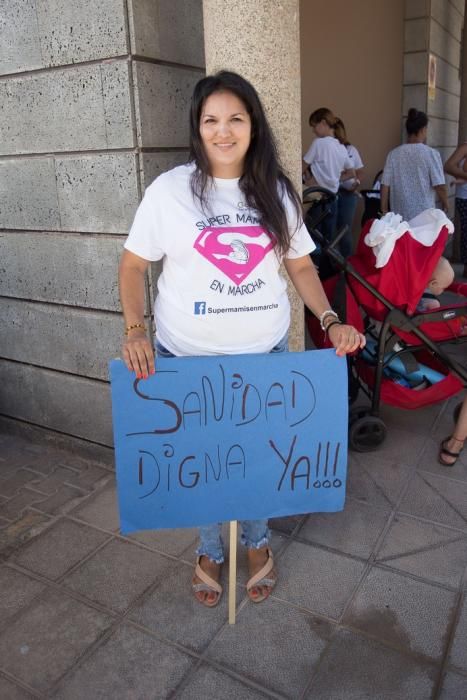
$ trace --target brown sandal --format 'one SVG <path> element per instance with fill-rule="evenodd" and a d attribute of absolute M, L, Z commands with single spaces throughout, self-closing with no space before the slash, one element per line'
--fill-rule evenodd
<path fill-rule="evenodd" d="M 207 598 L 200 600 L 195 594 L 195 597 L 199 602 L 207 607 L 214 607 L 219 603 L 223 590 L 222 586 L 208 575 L 201 567 L 200 564 L 201 556 L 197 557 L 194 575 L 202 581 L 201 583 L 196 583 L 192 580 L 192 590 L 194 594 L 201 592 L 205 592 L 209 593 L 213 592 L 217 594 L 215 599 L 212 601 L 208 601 Z"/>
<path fill-rule="evenodd" d="M 455 465 L 459 456 L 463 450 L 464 440 L 457 439 L 452 435 L 442 440 L 440 451 L 438 456 L 438 460 L 440 464 L 447 467 L 451 467 Z M 453 452 L 446 447 L 447 443 L 452 439 L 457 442 L 462 443 L 462 448 L 457 452 Z M 451 462 L 446 461 L 442 456 L 444 454 L 455 459 Z"/>
<path fill-rule="evenodd" d="M 276 583 L 276 578 L 267 577 L 273 571 L 274 563 L 272 550 L 268 547 L 267 549 L 268 559 L 265 565 L 254 575 L 247 581 L 246 587 L 249 598 L 252 602 L 257 603 L 264 601 L 270 594 Z M 260 594 L 255 596 L 252 594 L 252 590 L 263 586 L 269 588 L 269 591 L 265 594 Z"/>

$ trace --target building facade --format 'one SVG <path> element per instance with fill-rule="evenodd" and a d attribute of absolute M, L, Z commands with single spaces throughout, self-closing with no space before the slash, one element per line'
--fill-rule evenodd
<path fill-rule="evenodd" d="M 342 0 L 328 7 L 314 0 L 286 0 L 278 5 L 265 0 L 103 0 L 98 4 L 81 0 L 9 0 L 3 12 L 0 34 L 0 421 L 5 430 L 33 430 L 95 455 L 111 453 L 112 437 L 107 361 L 119 355 L 123 324 L 118 300 L 117 267 L 122 244 L 146 185 L 160 172 L 186 160 L 188 141 L 187 112 L 193 86 L 205 72 L 224 67 L 242 72 L 258 88 L 278 138 L 281 158 L 299 187 L 301 154 L 309 142 L 308 113 L 319 106 L 329 106 L 344 119 L 351 138 L 364 156 L 366 186 L 384 163 L 385 153 L 400 142 L 402 119 L 411 105 L 427 111 L 431 119 L 430 142 L 446 157 L 457 144 L 459 123 L 467 123 L 461 100 L 462 79 L 461 58 L 464 0 Z M 302 307 L 291 291 L 294 311 L 293 344 L 297 349 L 303 341 Z M 158 268 L 154 265 L 148 280 L 148 315 Z M 431 55 L 436 60 L 435 92 L 427 74 Z"/>

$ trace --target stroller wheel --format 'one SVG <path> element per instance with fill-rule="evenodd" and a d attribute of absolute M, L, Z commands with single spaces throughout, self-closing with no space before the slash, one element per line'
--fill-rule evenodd
<path fill-rule="evenodd" d="M 378 449 L 382 444 L 386 438 L 387 430 L 385 423 L 381 418 L 375 416 L 367 415 L 358 418 L 351 423 L 349 430 L 349 447 L 354 450 L 360 452 L 369 452 Z"/>

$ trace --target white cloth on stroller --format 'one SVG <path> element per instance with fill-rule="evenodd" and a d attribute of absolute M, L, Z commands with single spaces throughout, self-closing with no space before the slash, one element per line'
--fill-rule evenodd
<path fill-rule="evenodd" d="M 387 264 L 390 258 L 398 239 L 407 232 L 417 241 L 428 247 L 435 242 L 443 227 L 447 227 L 449 233 L 453 233 L 454 225 L 442 210 L 432 208 L 423 211 L 408 222 L 404 221 L 399 214 L 389 212 L 380 219 L 374 221 L 364 239 L 365 244 L 372 248 L 376 258 L 375 268 L 380 268 Z"/>

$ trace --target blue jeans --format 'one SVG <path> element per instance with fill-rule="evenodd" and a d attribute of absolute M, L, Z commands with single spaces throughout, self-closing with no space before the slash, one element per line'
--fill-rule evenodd
<path fill-rule="evenodd" d="M 199 528 L 200 538 L 200 542 L 197 551 L 197 556 L 206 556 L 212 561 L 219 564 L 224 562 L 224 546 L 221 534 L 221 529 L 222 523 L 213 523 Z M 248 520 L 240 521 L 242 531 L 241 538 L 241 543 L 251 549 L 258 549 L 268 545 L 270 537 L 270 532 L 267 519 L 262 519 L 258 520 Z M 288 352 L 288 334 L 286 334 L 270 352 L 274 353 Z M 173 357 L 175 356 L 155 339 L 155 349 L 158 356 L 165 357 Z"/>

